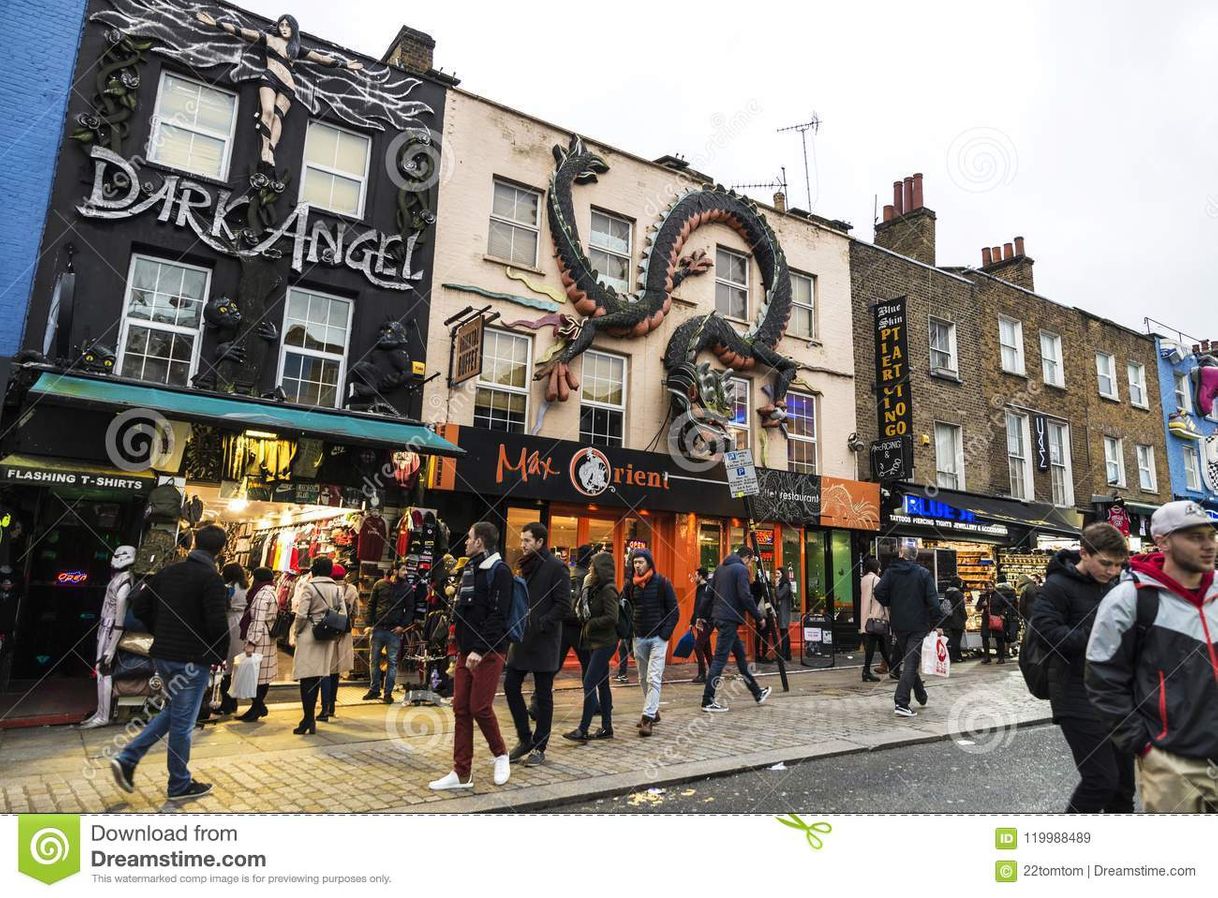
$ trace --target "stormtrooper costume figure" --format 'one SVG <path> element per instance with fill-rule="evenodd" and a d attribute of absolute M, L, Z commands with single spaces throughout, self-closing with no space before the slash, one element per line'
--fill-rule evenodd
<path fill-rule="evenodd" d="M 92 716 L 80 724 L 80 728 L 89 729 L 108 725 L 111 721 L 113 701 L 112 678 L 111 673 L 119 642 L 123 634 L 127 607 L 127 598 L 132 585 L 133 576 L 131 570 L 137 553 L 133 546 L 120 546 L 115 551 L 111 561 L 111 567 L 114 573 L 107 587 L 101 611 L 98 629 L 95 667 L 98 699 L 97 708 Z"/>

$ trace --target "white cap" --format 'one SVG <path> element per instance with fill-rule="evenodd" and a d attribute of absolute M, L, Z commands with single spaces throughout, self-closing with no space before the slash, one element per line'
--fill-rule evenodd
<path fill-rule="evenodd" d="M 1216 522 L 1194 501 L 1183 500 L 1167 503 L 1154 512 L 1151 522 L 1151 536 L 1164 536 L 1180 530 L 1203 525 L 1215 526 Z"/>

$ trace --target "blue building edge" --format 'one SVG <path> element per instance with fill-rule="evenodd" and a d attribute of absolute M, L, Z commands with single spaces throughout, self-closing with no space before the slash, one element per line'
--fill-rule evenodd
<path fill-rule="evenodd" d="M 1174 339 L 1155 333 L 1158 361 L 1161 401 L 1163 409 L 1171 488 L 1174 499 L 1189 499 L 1197 502 L 1218 522 L 1218 402 L 1208 417 L 1199 413 L 1197 401 L 1200 360 L 1207 356 L 1218 357 L 1218 344 L 1193 343 L 1180 334 Z"/>
<path fill-rule="evenodd" d="M 38 3 L 7 3 L 0 6 L 0 81 L 6 88 L 0 95 L 0 120 L 11 123 L 0 141 L 0 195 L 5 198 L 6 212 L 0 219 L 0 355 L 13 355 L 19 348 L 46 219 L 60 145 L 66 136 L 65 112 L 85 20 L 86 0 L 42 0 Z"/>

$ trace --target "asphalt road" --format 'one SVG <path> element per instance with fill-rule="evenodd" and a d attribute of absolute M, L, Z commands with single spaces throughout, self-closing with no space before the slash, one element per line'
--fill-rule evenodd
<path fill-rule="evenodd" d="M 994 740 L 965 743 L 943 741 L 802 762 L 783 770 L 756 770 L 664 788 L 661 792 L 641 792 L 562 807 L 561 813 L 751 813 L 782 814 L 792 812 L 841 813 L 1061 813 L 1078 779 L 1067 745 L 1056 726 L 1043 725 L 1003 733 Z"/>

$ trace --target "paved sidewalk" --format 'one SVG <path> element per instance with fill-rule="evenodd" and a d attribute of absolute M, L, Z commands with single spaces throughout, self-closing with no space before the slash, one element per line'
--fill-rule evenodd
<path fill-rule="evenodd" d="M 117 791 L 103 758 L 125 740 L 121 726 L 89 731 L 61 727 L 0 731 L 0 812 L 327 812 L 432 811 L 451 812 L 546 810 L 566 802 L 690 781 L 711 775 L 818 757 L 954 737 L 979 754 L 1000 748 L 1018 727 L 1048 720 L 1048 704 L 1029 697 L 1015 665 L 983 667 L 971 661 L 955 666 L 950 680 L 929 682 L 930 702 L 913 720 L 892 716 L 892 682 L 861 684 L 858 669 L 794 673 L 789 693 L 782 694 L 777 676 L 762 677 L 775 691 L 765 706 L 756 706 L 741 681 L 729 681 L 720 691 L 732 711 L 713 715 L 699 711 L 700 687 L 684 682 L 664 685 L 661 722 L 649 740 L 636 736 L 642 698 L 638 685 L 614 688 L 616 739 L 584 745 L 569 744 L 559 736 L 579 720 L 579 693 L 573 689 L 557 691 L 554 734 L 544 767 L 529 769 L 514 765 L 512 779 L 504 788 L 492 785 L 489 753 L 475 729 L 474 793 L 431 793 L 426 783 L 451 769 L 452 710 L 357 702 L 362 690 L 345 687 L 337 719 L 319 725 L 316 737 L 293 736 L 300 708 L 282 704 L 256 724 L 225 721 L 196 732 L 191 764 L 195 778 L 215 784 L 213 794 L 182 807 L 165 802 L 165 748 L 155 748 L 139 767 L 133 796 Z M 502 695 L 496 709 L 509 748 L 516 740 Z"/>

